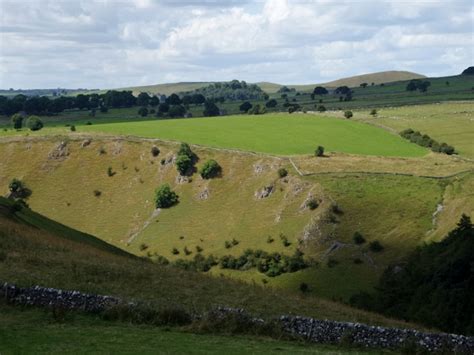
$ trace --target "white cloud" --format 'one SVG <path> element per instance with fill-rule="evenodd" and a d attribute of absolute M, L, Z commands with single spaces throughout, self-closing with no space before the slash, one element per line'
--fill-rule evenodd
<path fill-rule="evenodd" d="M 218 2 L 138 0 L 130 1 L 95 0 L 69 1 L 65 0 L 23 1 L 0 0 L 0 87 L 116 87 L 172 81 L 227 80 L 235 78 L 251 81 L 272 81 L 285 83 L 314 82 L 329 80 L 344 76 L 389 69 L 410 70 L 433 75 L 453 74 L 472 64 L 474 43 L 473 38 L 473 4 L 468 0 L 440 1 L 374 1 L 323 0 L 309 1 L 268 0 L 264 3 L 234 1 Z"/>

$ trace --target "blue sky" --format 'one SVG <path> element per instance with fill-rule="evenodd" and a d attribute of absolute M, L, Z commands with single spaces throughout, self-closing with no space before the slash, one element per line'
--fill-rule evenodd
<path fill-rule="evenodd" d="M 65 1 L 51 0 L 0 0 L 0 88 L 108 88 L 181 81 L 217 81 L 238 79 L 250 82 L 269 81 L 288 84 L 325 82 L 342 77 L 384 70 L 408 70 L 431 76 L 455 75 L 474 62 L 474 2 L 469 0 L 394 1 L 332 0 L 298 1 L 272 0 L 255 2 L 235 1 L 76 0 Z"/>

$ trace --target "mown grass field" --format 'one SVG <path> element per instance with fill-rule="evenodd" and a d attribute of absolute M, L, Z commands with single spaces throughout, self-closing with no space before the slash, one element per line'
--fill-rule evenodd
<path fill-rule="evenodd" d="M 279 155 L 310 154 L 319 145 L 324 146 L 326 150 L 365 155 L 396 156 L 421 156 L 427 154 L 426 150 L 403 140 L 402 138 L 372 126 L 346 120 L 320 117 L 312 115 L 288 114 L 270 114 L 261 116 L 235 116 L 194 119 L 182 119 L 102 124 L 81 127 L 80 130 L 86 132 L 102 132 L 112 134 L 129 135 L 178 141 L 184 141 L 205 146 L 224 148 L 233 148 Z"/>

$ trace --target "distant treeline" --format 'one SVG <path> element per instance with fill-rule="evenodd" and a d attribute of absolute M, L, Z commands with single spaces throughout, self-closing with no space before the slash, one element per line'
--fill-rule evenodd
<path fill-rule="evenodd" d="M 450 155 L 455 154 L 456 152 L 454 147 L 445 143 L 440 143 L 433 139 L 427 134 L 422 134 L 418 131 L 414 131 L 413 129 L 409 128 L 399 133 L 402 137 L 411 141 L 412 142 L 424 147 L 430 148 L 434 152 L 444 153 Z"/>
<path fill-rule="evenodd" d="M 268 96 L 257 84 L 248 84 L 244 81 L 233 80 L 229 82 L 220 82 L 212 84 L 202 88 L 196 89 L 192 91 L 183 93 L 184 96 L 196 94 L 200 94 L 211 100 L 223 102 L 225 100 L 268 100 Z"/>
<path fill-rule="evenodd" d="M 69 109 L 91 109 L 110 108 L 131 107 L 136 105 L 137 99 L 130 91 L 116 91 L 112 90 L 102 94 L 80 94 L 74 97 L 70 96 L 62 96 L 54 98 L 50 98 L 46 96 L 28 96 L 20 94 L 10 98 L 4 96 L 0 96 L 0 115 L 11 115 L 23 111 L 28 114 L 41 115 L 53 115 Z"/>

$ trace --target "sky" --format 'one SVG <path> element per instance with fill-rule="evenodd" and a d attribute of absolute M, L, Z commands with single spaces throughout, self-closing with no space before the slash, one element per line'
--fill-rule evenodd
<path fill-rule="evenodd" d="M 348 76 L 387 70 L 407 70 L 430 76 L 444 76 L 457 74 L 474 63 L 474 0 L 412 0 L 408 1 L 338 0 L 293 1 L 287 0 L 248 1 L 68 0 L 0 0 L 0 88 L 113 88 L 182 81 L 223 81 L 237 79 L 249 82 L 269 81 L 284 84 L 320 83 Z"/>

